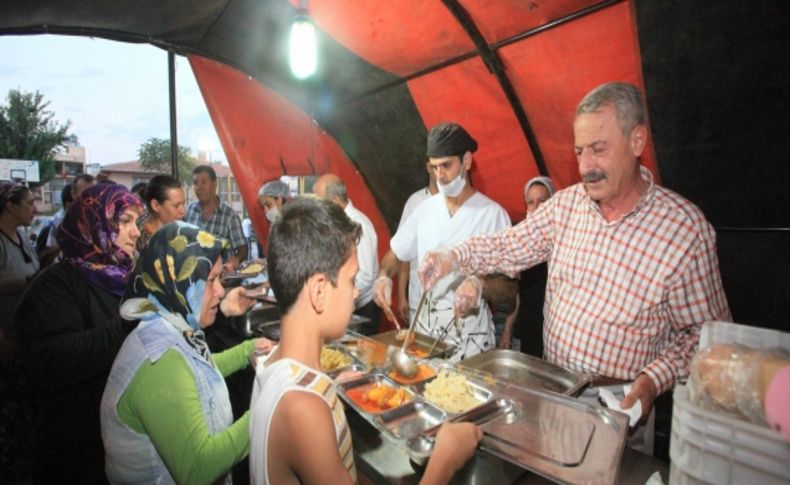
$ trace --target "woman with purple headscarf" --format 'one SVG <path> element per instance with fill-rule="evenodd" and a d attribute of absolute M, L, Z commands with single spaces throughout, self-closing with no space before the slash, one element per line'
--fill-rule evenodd
<path fill-rule="evenodd" d="M 99 407 L 102 393 L 114 359 L 124 339 L 134 326 L 120 318 L 119 307 L 136 256 L 135 243 L 140 234 L 135 222 L 143 209 L 140 200 L 121 185 L 99 184 L 83 191 L 68 210 L 56 237 L 63 253 L 63 260 L 42 272 L 30 285 L 22 298 L 14 321 L 23 365 L 33 383 L 38 413 L 35 424 L 33 483 L 105 483 L 103 447 L 100 434 Z"/>

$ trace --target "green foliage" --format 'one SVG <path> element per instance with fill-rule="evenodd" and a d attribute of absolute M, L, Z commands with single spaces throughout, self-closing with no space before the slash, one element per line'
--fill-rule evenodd
<path fill-rule="evenodd" d="M 27 93 L 12 89 L 7 93 L 7 105 L 0 105 L 0 158 L 31 160 L 39 160 L 41 183 L 45 183 L 55 176 L 53 158 L 58 148 L 62 148 L 68 143 L 76 143 L 77 139 L 75 135 L 68 133 L 71 121 L 61 124 L 55 120 L 55 114 L 48 109 L 50 102 L 44 100 L 44 96 L 37 91 L 33 93 Z"/>
<path fill-rule="evenodd" d="M 142 144 L 138 150 L 138 158 L 142 169 L 144 169 L 166 174 L 171 174 L 171 144 L 169 139 L 163 139 L 152 137 Z M 196 163 L 196 159 L 191 154 L 191 150 L 187 147 L 179 145 L 178 150 L 178 164 L 179 180 L 186 181 L 191 180 L 191 172 Z"/>

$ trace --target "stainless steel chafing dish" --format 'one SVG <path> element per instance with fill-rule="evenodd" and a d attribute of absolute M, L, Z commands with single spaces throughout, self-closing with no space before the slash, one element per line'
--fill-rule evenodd
<path fill-rule="evenodd" d="M 429 355 L 428 352 L 434 342 L 434 337 L 428 336 L 414 331 L 415 338 L 413 343 L 409 345 L 409 349 L 417 350 L 425 353 L 424 358 L 443 358 L 453 353 L 456 347 L 441 341 L 437 343 Z M 372 336 L 370 338 L 386 345 L 400 348 L 403 342 L 397 339 L 398 331 L 393 330 Z"/>
<path fill-rule="evenodd" d="M 579 373 L 568 370 L 538 358 L 515 351 L 503 349 L 493 349 L 462 361 L 458 364 L 490 373 L 500 380 L 511 382 L 524 387 L 547 390 L 570 396 L 578 396 L 590 382 L 590 377 Z"/>
<path fill-rule="evenodd" d="M 281 316 L 279 308 L 275 304 L 263 303 L 259 303 L 243 315 L 231 318 L 230 322 L 237 334 L 246 338 L 254 336 L 257 337 L 264 337 L 274 340 L 280 340 L 280 332 Z M 349 324 L 348 329 L 354 331 L 362 327 L 370 319 L 356 315 L 352 315 Z"/>
<path fill-rule="evenodd" d="M 367 413 L 347 395 L 348 391 L 367 384 L 372 379 L 384 379 L 386 371 L 380 369 L 357 380 L 345 382 L 339 386 L 341 398 L 382 436 L 406 451 L 415 463 L 424 462 L 432 452 L 434 435 L 440 424 L 446 421 L 472 421 L 479 425 L 485 434 L 478 448 L 487 453 L 546 477 L 565 483 L 615 483 L 618 474 L 628 428 L 626 416 L 619 413 L 552 392 L 531 389 L 497 378 L 491 374 L 468 367 L 433 361 L 422 361 L 438 371 L 458 372 L 465 376 L 480 404 L 461 414 L 448 412 L 426 398 L 424 383 L 406 386 L 412 397 L 409 402 L 381 413 Z"/>

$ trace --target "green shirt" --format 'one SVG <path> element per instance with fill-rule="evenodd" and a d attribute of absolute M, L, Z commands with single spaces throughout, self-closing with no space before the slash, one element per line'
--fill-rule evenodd
<path fill-rule="evenodd" d="M 210 435 L 202 410 L 198 393 L 192 370 L 184 357 L 174 348 L 164 353 L 156 363 L 145 361 L 140 367 L 118 402 L 117 409 L 120 419 L 133 430 L 148 436 L 174 479 L 178 483 L 210 483 L 229 472 L 233 466 L 249 454 L 249 411 L 245 412 L 243 416 L 223 431 L 214 435 Z M 247 366 L 249 356 L 254 348 L 254 342 L 249 340 L 212 357 L 223 378 Z"/>

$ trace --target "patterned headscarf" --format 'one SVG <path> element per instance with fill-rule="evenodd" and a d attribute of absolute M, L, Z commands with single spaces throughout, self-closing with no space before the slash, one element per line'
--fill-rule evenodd
<path fill-rule="evenodd" d="M 145 298 L 157 308 L 148 305 L 147 309 L 161 314 L 168 313 L 180 315 L 193 330 L 200 330 L 198 319 L 208 276 L 217 259 L 229 245 L 227 239 L 219 238 L 193 225 L 182 222 L 173 222 L 162 227 L 154 233 L 147 246 L 140 254 L 126 293 L 125 298 Z"/>
<path fill-rule="evenodd" d="M 57 233 L 57 241 L 62 251 L 64 260 L 70 262 L 80 269 L 90 282 L 121 298 L 128 280 L 128 276 L 134 264 L 134 258 L 115 245 L 119 232 L 119 218 L 127 208 L 134 207 L 142 210 L 142 204 L 138 197 L 121 185 L 98 184 L 84 190 L 74 201 L 68 210 Z"/>

